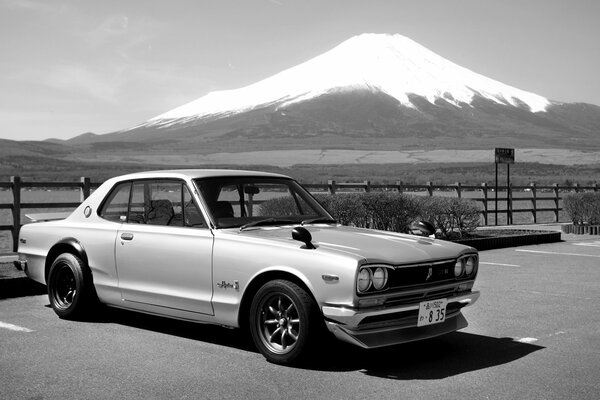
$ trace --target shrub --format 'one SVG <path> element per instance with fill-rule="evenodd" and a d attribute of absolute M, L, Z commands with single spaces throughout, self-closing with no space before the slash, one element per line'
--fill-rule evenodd
<path fill-rule="evenodd" d="M 563 207 L 575 225 L 587 224 L 594 225 L 600 224 L 600 193 L 596 192 L 587 192 L 585 193 L 575 193 L 566 195 L 563 200 Z"/>
<path fill-rule="evenodd" d="M 454 235 L 462 237 L 466 234 L 472 233 L 479 226 L 480 218 L 480 212 L 479 208 L 475 202 L 467 200 L 455 198 L 437 197 L 426 197 L 424 198 L 419 198 L 419 205 L 421 210 L 420 219 L 429 221 L 439 230 L 442 238 L 450 238 Z"/>
<path fill-rule="evenodd" d="M 259 214 L 262 216 L 280 216 L 293 215 L 296 211 L 297 207 L 292 197 L 282 197 L 280 198 L 273 198 L 268 200 L 260 205 L 260 209 Z"/>
<path fill-rule="evenodd" d="M 319 195 L 315 196 L 321 204 L 340 224 L 344 225 L 360 227 L 366 227 L 368 224 L 368 214 L 363 202 L 360 198 L 362 194 L 339 194 L 337 195 Z"/>
<path fill-rule="evenodd" d="M 460 237 L 474 231 L 480 223 L 480 211 L 476 203 L 463 199 L 440 197 L 424 197 L 385 192 L 371 192 L 367 193 L 338 194 L 334 195 L 319 194 L 315 196 L 319 202 L 340 224 L 344 225 L 407 233 L 411 224 L 419 220 L 425 220 L 431 222 L 439 231 L 441 238 L 450 238 L 456 235 Z M 289 199 L 273 199 L 261 205 L 261 215 L 286 215 L 285 210 L 294 206 Z"/>
<path fill-rule="evenodd" d="M 318 195 L 317 199 L 341 224 L 346 225 L 399 232 L 408 232 L 411 224 L 418 220 L 426 220 L 432 223 L 438 229 L 442 238 L 449 238 L 453 235 L 463 236 L 474 231 L 480 223 L 480 211 L 477 205 L 472 201 L 454 198 L 436 197 L 423 197 L 413 196 L 396 193 L 383 193 L 371 192 L 366 193 L 327 195 Z"/>
<path fill-rule="evenodd" d="M 332 215 L 340 223 L 345 225 L 400 232 L 407 232 L 410 224 L 420 215 L 413 197 L 397 193 L 355 193 L 353 194 L 320 195 L 316 196 L 318 200 Z"/>
<path fill-rule="evenodd" d="M 419 216 L 419 209 L 414 197 L 398 193 L 366 193 L 361 196 L 363 206 L 367 212 L 368 220 L 371 224 L 370 227 L 374 229 L 384 230 L 398 232 L 408 232 L 410 224 L 414 222 Z"/>

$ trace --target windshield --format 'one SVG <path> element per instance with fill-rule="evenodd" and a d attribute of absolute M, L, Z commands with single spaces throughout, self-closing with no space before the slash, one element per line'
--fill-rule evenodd
<path fill-rule="evenodd" d="M 319 222 L 334 222 L 332 218 L 305 189 L 292 179 L 263 177 L 220 177 L 216 178 L 208 178 L 196 179 L 195 182 L 214 222 L 218 228 L 246 227 L 273 225 Z"/>

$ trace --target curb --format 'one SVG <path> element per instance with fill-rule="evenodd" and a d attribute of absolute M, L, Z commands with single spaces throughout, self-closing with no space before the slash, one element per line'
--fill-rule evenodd
<path fill-rule="evenodd" d="M 576 234 L 580 235 L 583 234 L 596 235 L 600 235 L 600 225 L 582 225 L 566 224 L 561 227 L 563 233 L 570 234 Z"/>
<path fill-rule="evenodd" d="M 473 247 L 479 251 L 522 246 L 548 243 L 559 242 L 561 241 L 561 232 L 541 231 L 529 231 L 523 230 L 522 233 L 518 233 L 514 235 L 507 236 L 479 238 L 456 240 L 455 243 L 461 244 Z"/>

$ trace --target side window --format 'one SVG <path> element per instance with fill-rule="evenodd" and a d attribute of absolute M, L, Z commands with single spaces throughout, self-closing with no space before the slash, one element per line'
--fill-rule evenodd
<path fill-rule="evenodd" d="M 103 205 L 99 215 L 104 219 L 115 222 L 125 222 L 135 224 L 206 228 L 207 224 L 202 214 L 194 202 L 192 196 L 184 182 L 180 181 L 146 181 L 142 181 L 121 183 L 114 188 Z"/>
<path fill-rule="evenodd" d="M 130 181 L 125 183 L 122 183 L 115 187 L 104 204 L 100 213 L 100 217 L 113 222 L 124 222 L 127 216 L 131 185 Z"/>
<path fill-rule="evenodd" d="M 194 227 L 206 227 L 203 216 L 194 203 L 191 195 L 183 181 L 159 180 L 146 180 L 133 182 L 130 208 L 127 223 L 165 226 Z"/>
<path fill-rule="evenodd" d="M 145 185 L 140 183 L 134 183 L 131 198 L 131 202 L 128 219 L 127 220 L 128 223 L 135 223 L 146 224 L 146 210 L 147 206 L 145 198 Z"/>
<path fill-rule="evenodd" d="M 190 227 L 199 227 L 204 228 L 207 226 L 203 217 L 202 214 L 193 201 L 190 193 L 188 189 L 184 186 L 183 195 L 183 201 L 184 205 L 183 214 L 185 226 Z"/>

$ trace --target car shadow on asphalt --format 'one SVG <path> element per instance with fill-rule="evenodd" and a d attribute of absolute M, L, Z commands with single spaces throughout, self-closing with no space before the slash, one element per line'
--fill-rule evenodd
<path fill-rule="evenodd" d="M 542 346 L 519 342 L 511 338 L 497 338 L 463 332 L 455 332 L 443 336 L 431 339 L 383 348 L 370 350 L 366 350 L 345 344 L 335 344 L 325 359 L 321 356 L 319 360 L 314 360 L 312 368 L 327 371 L 341 371 L 356 370 L 370 376 L 400 380 L 432 380 L 441 379 L 473 371 L 510 363 L 545 348 Z"/>
<path fill-rule="evenodd" d="M 545 348 L 542 346 L 520 342 L 510 338 L 498 338 L 465 332 L 455 332 L 436 338 L 378 349 L 367 350 L 335 340 L 331 337 L 324 338 L 322 346 L 299 368 L 318 371 L 338 372 L 359 371 L 367 375 L 381 378 L 401 380 L 436 380 L 509 363 Z M 259 354 L 246 333 L 239 329 L 229 329 L 219 326 L 189 322 L 117 309 L 103 308 L 101 312 L 87 322 L 113 323 L 228 347 Z"/>
<path fill-rule="evenodd" d="M 239 349 L 246 351 L 257 352 L 249 338 L 246 338 L 240 329 L 230 329 L 217 325 L 206 324 L 191 322 L 125 310 L 106 307 L 102 306 L 94 316 L 89 318 L 83 322 L 98 323 L 113 323 L 170 335 Z"/>

